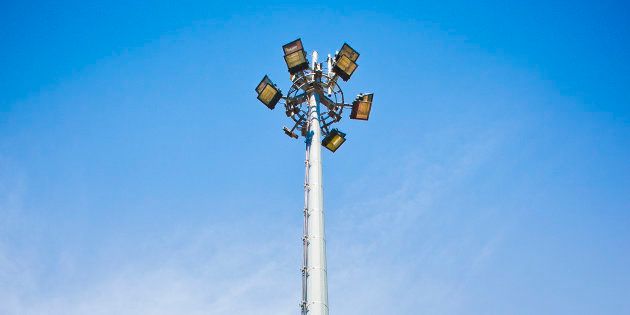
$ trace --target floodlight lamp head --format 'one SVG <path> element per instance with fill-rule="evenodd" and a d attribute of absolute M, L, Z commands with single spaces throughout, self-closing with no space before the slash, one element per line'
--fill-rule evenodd
<path fill-rule="evenodd" d="M 292 138 L 297 139 L 298 139 L 298 135 L 293 132 L 293 131 L 288 129 L 287 127 L 283 127 L 283 130 L 286 135 Z"/>
<path fill-rule="evenodd" d="M 358 66 L 352 59 L 345 54 L 340 53 L 333 67 L 333 71 L 344 81 L 348 81 Z"/>
<path fill-rule="evenodd" d="M 336 58 L 339 59 L 341 55 L 345 55 L 346 56 L 351 60 L 356 63 L 360 55 L 360 54 L 349 45 L 345 42 L 342 47 L 338 53 L 337 52 Z"/>
<path fill-rule="evenodd" d="M 309 68 L 309 64 L 306 57 L 306 53 L 304 49 L 300 38 L 287 44 L 283 45 L 284 58 L 288 68 L 289 73 L 292 75 Z"/>
<path fill-rule="evenodd" d="M 346 140 L 345 138 L 346 134 L 336 129 L 332 129 L 330 133 L 322 140 L 322 145 L 332 152 L 334 153 Z"/>
<path fill-rule="evenodd" d="M 270 109 L 273 110 L 278 102 L 282 97 L 282 93 L 272 82 L 266 74 L 261 81 L 257 86 L 255 90 L 258 93 L 257 98 L 266 106 Z"/>
<path fill-rule="evenodd" d="M 364 94 L 362 93 L 357 96 L 352 105 L 352 109 L 350 117 L 351 119 L 362 120 L 368 120 L 373 102 L 373 93 L 368 93 Z"/>

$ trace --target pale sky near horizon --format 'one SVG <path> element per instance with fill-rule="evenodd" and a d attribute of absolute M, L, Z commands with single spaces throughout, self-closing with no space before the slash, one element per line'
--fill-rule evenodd
<path fill-rule="evenodd" d="M 125 315 L 226 314 L 282 315 L 299 314 L 304 142 L 285 137 L 281 126 L 290 124 L 281 108 L 271 112 L 256 100 L 254 88 L 265 73 L 286 92 L 290 86 L 280 46 L 300 36 L 308 52 L 332 53 L 346 41 L 361 53 L 358 70 L 343 88 L 350 97 L 367 90 L 376 93 L 370 122 L 343 119 L 338 128 L 348 134 L 348 141 L 334 154 L 324 152 L 324 186 L 331 314 L 428 315 L 630 314 L 630 120 L 629 5 L 621 1 L 507 3 L 503 1 L 363 2 L 295 2 L 111 1 L 106 3 L 9 1 L 0 12 L 0 66 L 0 315 Z"/>

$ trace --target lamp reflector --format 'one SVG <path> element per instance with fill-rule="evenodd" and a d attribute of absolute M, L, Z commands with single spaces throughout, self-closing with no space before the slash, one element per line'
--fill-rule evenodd
<path fill-rule="evenodd" d="M 270 109 L 274 109 L 279 100 L 282 98 L 282 94 L 280 90 L 274 85 L 266 74 L 264 77 L 255 89 L 258 94 L 257 98 L 266 106 Z"/>
<path fill-rule="evenodd" d="M 306 55 L 300 38 L 285 45 L 283 45 L 284 57 L 286 63 L 289 71 L 292 75 L 300 71 L 308 69 L 309 64 L 306 58 Z"/>
<path fill-rule="evenodd" d="M 322 141 L 322 145 L 332 152 L 334 153 L 346 140 L 345 138 L 346 134 L 336 129 L 333 129 Z"/>
<path fill-rule="evenodd" d="M 339 59 L 341 55 L 344 55 L 354 62 L 356 62 L 359 57 L 360 54 L 350 46 L 346 43 L 344 43 L 337 56 L 337 59 Z"/>
<path fill-rule="evenodd" d="M 292 74 L 308 69 L 309 65 L 306 58 L 306 54 L 303 50 L 299 50 L 287 55 L 285 55 L 284 58 L 288 68 L 289 72 Z"/>
<path fill-rule="evenodd" d="M 355 62 L 351 60 L 348 56 L 340 54 L 338 59 L 333 67 L 333 71 L 338 75 L 345 81 L 348 81 L 358 66 Z"/>
<path fill-rule="evenodd" d="M 373 101 L 373 92 L 368 94 L 360 94 L 357 98 L 352 105 L 352 109 L 350 117 L 351 119 L 364 120 L 368 120 L 370 113 Z"/>

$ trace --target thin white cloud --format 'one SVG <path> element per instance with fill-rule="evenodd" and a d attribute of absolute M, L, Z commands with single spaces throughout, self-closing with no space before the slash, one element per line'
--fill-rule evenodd
<path fill-rule="evenodd" d="M 410 154 L 399 167 L 405 169 L 406 176 L 400 179 L 400 185 L 382 194 L 371 194 L 367 200 L 343 209 L 342 221 L 329 224 L 340 239 L 329 243 L 333 266 L 331 278 L 334 308 L 342 314 L 461 314 L 460 304 L 466 295 L 467 282 L 492 258 L 494 250 L 500 245 L 506 226 L 501 222 L 494 222 L 497 230 L 489 232 L 487 237 L 475 237 L 474 241 L 463 235 L 443 232 L 439 229 L 452 223 L 448 214 L 451 201 L 466 182 L 480 167 L 492 161 L 494 153 L 502 144 L 506 135 L 513 131 L 508 128 L 497 127 L 473 135 L 451 151 L 447 150 L 435 160 L 428 161 L 425 154 Z M 353 186 L 365 187 L 370 185 L 369 179 L 361 178 Z M 483 215 L 484 209 L 475 209 Z M 437 141 L 444 140 L 441 136 Z"/>
<path fill-rule="evenodd" d="M 240 230 L 261 228 L 254 226 L 234 226 L 209 226 L 201 230 L 163 236 L 174 241 L 159 248 L 159 254 L 148 258 L 129 256 L 116 257 L 96 274 L 67 284 L 61 283 L 46 284 L 41 271 L 26 255 L 5 246 L 11 232 L 6 230 L 0 236 L 0 313 L 11 315 L 102 315 L 241 314 L 277 315 L 298 313 L 299 296 L 299 258 L 298 241 L 287 243 L 287 228 L 281 235 L 265 236 L 265 243 L 241 234 Z M 462 236 L 439 233 L 439 226 L 449 224 L 448 215 L 442 213 L 455 190 L 482 165 L 490 160 L 495 149 L 501 145 L 502 139 L 487 134 L 502 134 L 491 130 L 471 138 L 460 145 L 458 154 L 438 156 L 438 160 L 423 160 L 420 155 L 409 155 L 400 166 L 407 175 L 399 184 L 359 204 L 340 210 L 339 222 L 329 222 L 330 235 L 336 236 L 329 243 L 331 309 L 338 314 L 417 314 L 421 309 L 423 314 L 460 314 L 461 297 L 466 295 L 467 281 L 492 258 L 493 252 L 501 242 L 501 233 L 491 233 L 478 244 Z M 11 207 L 19 207 L 19 194 L 4 191 L 3 214 Z M 61 258 L 68 267 L 55 270 L 64 273 L 91 266 L 82 266 L 71 256 Z M 73 278 L 63 274 L 54 279 Z"/>

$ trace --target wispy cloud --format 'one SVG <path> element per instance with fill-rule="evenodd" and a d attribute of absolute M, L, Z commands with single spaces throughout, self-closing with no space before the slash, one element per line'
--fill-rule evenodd
<path fill-rule="evenodd" d="M 16 260 L 20 254 L 3 249 L 0 254 L 11 262 L 0 265 L 2 277 L 0 304 L 1 314 L 48 314 L 53 315 L 110 314 L 291 314 L 295 308 L 296 282 L 290 280 L 288 270 L 296 269 L 288 265 L 288 257 L 277 253 L 287 253 L 275 244 L 267 246 L 274 251 L 255 251 L 239 240 L 213 245 L 213 239 L 207 238 L 200 242 L 215 246 L 215 251 L 211 253 L 192 251 L 188 248 L 176 249 L 172 248 L 164 249 L 157 261 L 147 261 L 139 257 L 117 257 L 115 264 L 105 266 L 103 273 L 90 275 L 87 279 L 78 282 L 69 274 L 57 276 L 56 279 L 69 279 L 69 283 L 59 283 L 47 284 L 43 278 L 38 278 L 42 271 L 28 268 L 28 262 Z M 222 259 L 226 254 L 230 257 Z"/>
<path fill-rule="evenodd" d="M 167 241 L 157 247 L 156 254 L 146 258 L 126 250 L 124 254 L 104 248 L 96 253 L 108 259 L 97 266 L 89 263 L 70 253 L 37 250 L 37 245 L 29 243 L 30 239 L 19 239 L 29 232 L 18 224 L 29 219 L 22 203 L 27 194 L 23 178 L 19 178 L 13 169 L 6 168 L 6 162 L 2 164 L 0 187 L 0 314 L 14 315 L 155 314 L 293 314 L 297 306 L 298 266 L 293 266 L 291 249 L 277 237 L 263 243 L 242 233 L 242 228 L 235 223 L 231 226 L 211 224 L 200 230 L 193 230 L 186 233 L 171 233 L 155 243 Z M 114 246 L 130 246 L 117 242 Z M 42 261 L 54 262 L 51 267 Z M 106 257 L 114 252 L 117 257 Z M 255 230 L 256 226 L 246 227 Z"/>
<path fill-rule="evenodd" d="M 338 240 L 330 243 L 331 261 L 331 278 L 333 297 L 331 303 L 336 303 L 337 311 L 343 314 L 417 314 L 421 309 L 423 314 L 461 314 L 460 303 L 467 294 L 467 284 L 491 259 L 496 248 L 500 246 L 509 222 L 488 222 L 496 218 L 484 218 L 494 210 L 475 207 L 477 214 L 467 215 L 472 218 L 481 217 L 480 222 L 471 222 L 472 228 L 491 227 L 489 231 L 475 235 L 457 229 L 472 229 L 460 221 L 453 220 L 453 216 L 465 213 L 454 200 L 458 199 L 458 194 L 467 189 L 471 178 L 477 175 L 479 169 L 491 162 L 495 153 L 514 130 L 503 126 L 498 126 L 470 135 L 457 132 L 434 138 L 434 147 L 440 148 L 439 141 L 450 143 L 453 147 L 440 153 L 429 154 L 418 152 L 410 154 L 398 166 L 404 170 L 398 185 L 380 193 L 366 194 L 372 197 L 360 203 L 342 209 L 341 221 L 328 224 Z M 364 189 L 371 185 L 369 178 L 362 178 L 350 187 Z M 455 144 L 451 142 L 453 136 L 466 139 Z"/>
<path fill-rule="evenodd" d="M 288 229 L 275 236 L 265 235 L 264 242 L 251 236 L 265 231 L 261 226 L 245 226 L 223 222 L 209 225 L 202 229 L 164 235 L 167 242 L 156 250 L 157 254 L 142 258 L 129 251 L 123 251 L 127 256 L 113 257 L 84 279 L 72 278 L 73 270 L 89 268 L 71 255 L 55 257 L 71 267 L 52 270 L 59 273 L 55 283 L 46 282 L 44 273 L 50 271 L 33 262 L 42 256 L 29 256 L 17 249 L 5 246 L 13 232 L 5 228 L 0 235 L 0 313 L 20 315 L 147 314 L 156 315 L 179 314 L 294 314 L 298 311 L 299 293 L 299 242 L 286 243 Z M 458 143 L 454 154 L 448 150 L 429 159 L 418 153 L 403 158 L 396 171 L 405 174 L 398 183 L 359 204 L 340 209 L 335 221 L 329 221 L 330 306 L 337 314 L 417 314 L 420 308 L 424 314 L 458 314 L 460 297 L 465 296 L 467 283 L 492 257 L 494 251 L 501 243 L 503 225 L 498 221 L 496 229 L 479 237 L 470 237 L 449 226 L 451 201 L 476 170 L 491 159 L 494 151 L 503 141 L 496 130 L 488 130 Z M 7 214 L 18 216 L 23 190 L 3 190 L 2 202 L 3 226 L 8 224 Z M 4 186 L 14 186 L 15 182 L 3 182 Z M 247 228 L 253 233 L 241 233 Z M 109 254 L 105 248 L 102 255 Z"/>

